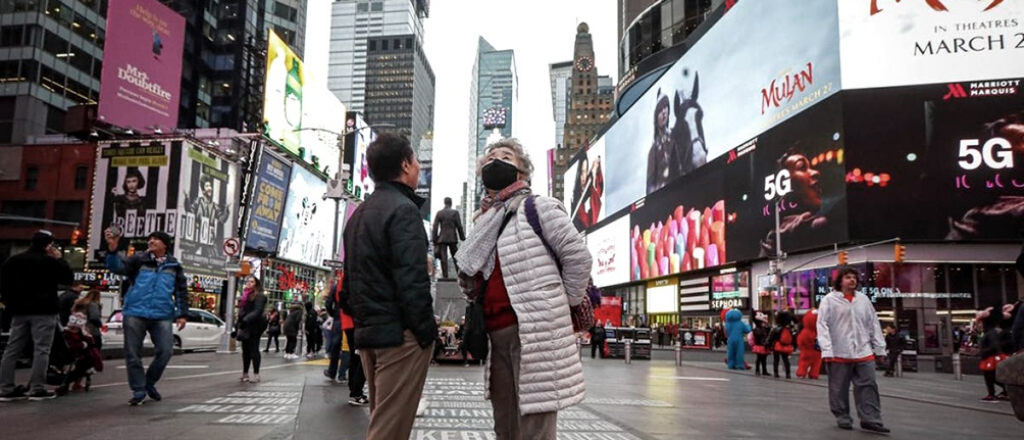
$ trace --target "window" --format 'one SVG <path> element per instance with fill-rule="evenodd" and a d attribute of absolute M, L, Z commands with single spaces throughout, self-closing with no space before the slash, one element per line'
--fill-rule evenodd
<path fill-rule="evenodd" d="M 376 12 L 383 11 L 383 2 L 374 2 L 370 4 L 370 10 Z"/>
<path fill-rule="evenodd" d="M 84 202 L 79 200 L 74 201 L 54 201 L 54 220 L 81 223 L 83 218 Z"/>
<path fill-rule="evenodd" d="M 381 50 L 385 50 L 384 51 L 388 50 L 388 40 L 381 40 Z"/>
<path fill-rule="evenodd" d="M 25 190 L 34 190 L 37 188 L 38 180 L 39 168 L 36 166 L 30 166 L 26 168 L 25 185 Z"/>
<path fill-rule="evenodd" d="M 368 51 L 376 51 L 377 49 L 377 41 L 375 40 L 370 40 L 368 44 Z"/>
<path fill-rule="evenodd" d="M 24 39 L 24 27 L 20 25 L 14 26 L 3 26 L 0 30 L 0 47 L 22 46 Z"/>
<path fill-rule="evenodd" d="M 78 166 L 75 171 L 74 186 L 76 190 L 86 189 L 88 180 L 88 168 L 85 166 Z"/>
<path fill-rule="evenodd" d="M 357 4 L 357 12 L 368 12 L 369 10 L 369 4 L 367 3 L 359 3 L 361 4 Z"/>
<path fill-rule="evenodd" d="M 34 218 L 45 218 L 46 214 L 46 201 L 4 201 L 0 208 L 0 212 L 7 215 Z M 0 224 L 12 226 L 32 226 L 36 224 L 32 222 L 16 221 L 8 221 L 0 220 Z"/>

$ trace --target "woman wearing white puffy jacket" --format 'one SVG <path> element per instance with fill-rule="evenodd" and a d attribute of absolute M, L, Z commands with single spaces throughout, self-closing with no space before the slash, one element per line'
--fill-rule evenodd
<path fill-rule="evenodd" d="M 475 213 L 474 226 L 458 254 L 460 285 L 471 301 L 483 295 L 484 313 L 490 344 L 490 354 L 485 371 L 487 394 L 494 410 L 495 432 L 499 440 L 556 439 L 557 412 L 582 401 L 584 397 L 584 380 L 570 314 L 570 306 L 585 300 L 592 261 L 582 237 L 576 230 L 562 204 L 553 198 L 533 196 L 528 185 L 534 168 L 523 146 L 516 139 L 504 139 L 489 146 L 478 162 L 477 170 L 486 189 L 479 212 Z M 527 216 L 526 199 L 530 197 L 543 239 L 539 237 Z"/>

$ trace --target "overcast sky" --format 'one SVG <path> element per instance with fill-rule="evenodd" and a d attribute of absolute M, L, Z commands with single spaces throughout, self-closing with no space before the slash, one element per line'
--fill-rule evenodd
<path fill-rule="evenodd" d="M 431 213 L 443 207 L 443 197 L 452 197 L 458 204 L 462 182 L 466 180 L 469 139 L 469 101 L 471 76 L 478 38 L 482 36 L 498 50 L 514 49 L 518 71 L 519 99 L 514 133 L 529 150 L 535 166 L 534 191 L 547 195 L 546 150 L 555 147 L 555 129 L 551 101 L 548 64 L 572 60 L 577 23 L 588 22 L 595 46 L 595 64 L 600 74 L 617 78 L 617 41 L 615 0 L 432 0 L 430 17 L 425 20 L 425 50 L 436 78 L 434 133 L 434 163 Z M 330 0 L 309 0 L 305 55 L 307 67 L 318 79 L 325 78 L 330 34 Z"/>

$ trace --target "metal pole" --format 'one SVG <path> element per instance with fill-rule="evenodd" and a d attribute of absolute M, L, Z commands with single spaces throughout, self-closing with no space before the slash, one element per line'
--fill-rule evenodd
<path fill-rule="evenodd" d="M 777 305 L 777 310 L 780 311 L 784 309 L 783 305 L 783 301 L 785 301 L 783 283 L 781 278 L 782 270 L 781 266 L 783 257 L 781 247 L 780 206 L 783 199 L 779 197 L 775 204 L 775 241 L 776 275 L 776 297 L 778 298 Z"/>
<path fill-rule="evenodd" d="M 959 381 L 963 380 L 962 372 L 961 367 L 961 357 L 959 352 L 952 353 L 952 363 L 954 378 Z"/>
<path fill-rule="evenodd" d="M 896 357 L 897 357 L 896 361 L 895 372 L 896 377 L 903 377 L 903 375 L 902 354 L 897 354 Z"/>
<path fill-rule="evenodd" d="M 682 340 L 677 338 L 678 340 L 676 341 L 675 348 L 675 356 L 676 366 L 678 367 L 682 365 Z"/>
<path fill-rule="evenodd" d="M 626 339 L 624 344 L 625 348 L 625 363 L 630 365 L 631 361 L 631 350 L 632 346 L 631 339 Z"/>
<path fill-rule="evenodd" d="M 235 351 L 231 343 L 230 329 L 234 326 L 234 300 L 237 280 L 233 271 L 228 273 L 228 285 L 225 297 L 225 324 L 227 328 L 221 335 L 220 346 L 217 353 L 226 354 L 233 354 Z M 232 257 L 230 264 L 237 264 Z"/>

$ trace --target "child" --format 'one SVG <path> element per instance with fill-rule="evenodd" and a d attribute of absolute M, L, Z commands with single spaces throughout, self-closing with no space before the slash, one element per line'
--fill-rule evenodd
<path fill-rule="evenodd" d="M 69 318 L 68 323 L 63 332 L 63 336 L 74 360 L 73 368 L 66 375 L 62 385 L 57 390 L 57 395 L 64 395 L 68 393 L 71 384 L 83 378 L 87 379 L 85 388 L 87 392 L 91 383 L 91 377 L 92 371 L 103 371 L 102 358 L 92 337 L 85 328 L 88 320 L 82 311 L 75 311 Z"/>

